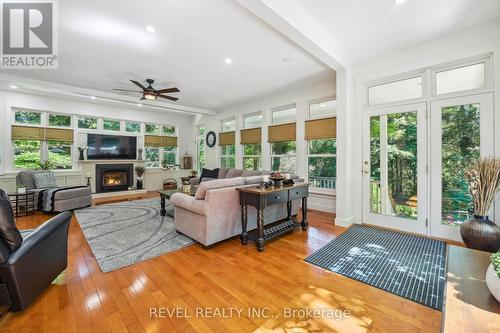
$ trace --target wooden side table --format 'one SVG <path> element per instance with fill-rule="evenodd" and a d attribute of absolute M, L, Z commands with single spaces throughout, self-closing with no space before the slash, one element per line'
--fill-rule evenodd
<path fill-rule="evenodd" d="M 8 193 L 9 199 L 11 203 L 15 217 L 23 216 L 35 214 L 35 202 L 34 198 L 35 192 L 33 191 L 26 191 L 26 193 Z"/>
<path fill-rule="evenodd" d="M 257 237 L 255 238 L 257 250 L 261 253 L 264 249 L 264 242 L 280 236 L 296 228 L 298 224 L 291 215 L 292 205 L 293 200 L 301 199 L 302 203 L 302 221 L 299 223 L 303 230 L 307 230 L 308 225 L 307 218 L 307 199 L 309 192 L 309 183 L 299 183 L 289 186 L 280 186 L 269 189 L 259 188 L 257 186 L 249 187 L 237 188 L 240 196 L 242 231 L 240 238 L 243 245 L 247 244 L 249 236 L 247 230 L 247 205 L 254 206 L 257 210 Z M 268 206 L 287 202 L 287 217 L 283 222 L 264 227 L 264 209 Z"/>

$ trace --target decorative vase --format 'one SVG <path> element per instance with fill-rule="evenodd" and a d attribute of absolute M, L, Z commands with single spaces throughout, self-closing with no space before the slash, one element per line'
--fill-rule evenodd
<path fill-rule="evenodd" d="M 500 302 L 500 277 L 498 277 L 492 264 L 490 264 L 487 270 L 486 275 L 486 283 L 491 293 L 498 302 Z"/>
<path fill-rule="evenodd" d="M 136 188 L 139 190 L 143 188 L 143 182 L 142 178 L 138 178 L 136 182 Z"/>
<path fill-rule="evenodd" d="M 500 227 L 488 219 L 488 216 L 474 215 L 474 217 L 462 223 L 460 230 L 461 235 L 465 245 L 469 248 L 490 252 L 497 252 L 500 247 Z"/>
<path fill-rule="evenodd" d="M 82 149 L 80 150 L 79 151 L 79 160 L 84 160 L 84 150 Z"/>

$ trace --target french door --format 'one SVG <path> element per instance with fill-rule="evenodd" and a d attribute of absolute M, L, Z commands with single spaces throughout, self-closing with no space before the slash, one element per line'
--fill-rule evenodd
<path fill-rule="evenodd" d="M 372 109 L 365 111 L 364 127 L 363 162 L 363 222 L 414 233 L 426 234 L 427 206 L 427 182 L 426 171 L 427 159 L 426 136 L 427 128 L 425 103 L 412 104 L 382 109 Z"/>

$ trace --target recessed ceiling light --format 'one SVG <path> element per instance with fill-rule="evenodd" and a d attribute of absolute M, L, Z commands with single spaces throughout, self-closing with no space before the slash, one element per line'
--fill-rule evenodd
<path fill-rule="evenodd" d="M 97 98 L 94 96 L 90 96 L 91 99 L 94 100 Z"/>
<path fill-rule="evenodd" d="M 10 85 L 10 88 L 15 89 L 17 89 L 19 87 L 15 85 Z"/>
<path fill-rule="evenodd" d="M 140 107 L 143 105 L 139 103 L 138 102 L 137 106 Z"/>
<path fill-rule="evenodd" d="M 408 0 L 395 0 L 395 5 L 400 5 L 406 2 Z"/>
<path fill-rule="evenodd" d="M 151 33 L 154 33 L 155 32 L 155 28 L 153 26 L 149 25 L 146 27 L 146 30 Z"/>
<path fill-rule="evenodd" d="M 232 63 L 232 59 L 230 58 L 225 58 L 225 63 L 227 64 L 231 64 Z"/>

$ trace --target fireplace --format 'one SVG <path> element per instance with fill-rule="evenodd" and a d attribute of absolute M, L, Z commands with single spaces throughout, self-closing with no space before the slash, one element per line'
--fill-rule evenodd
<path fill-rule="evenodd" d="M 133 164 L 96 164 L 96 193 L 128 190 L 129 187 L 133 185 Z"/>

